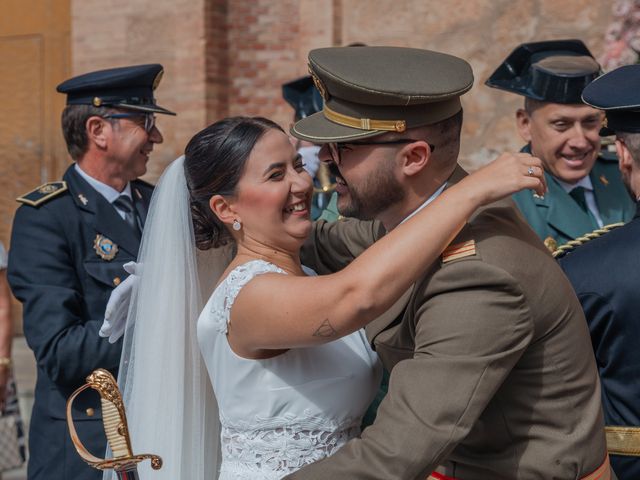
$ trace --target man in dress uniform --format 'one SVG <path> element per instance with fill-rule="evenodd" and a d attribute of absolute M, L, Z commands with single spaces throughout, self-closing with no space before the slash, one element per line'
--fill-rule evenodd
<path fill-rule="evenodd" d="M 70 479 L 100 479 L 102 474 L 83 463 L 72 444 L 66 427 L 65 404 L 74 390 L 85 383 L 85 377 L 98 367 L 108 369 L 116 376 L 120 360 L 121 342 L 111 344 L 97 336 L 108 297 L 114 286 L 126 277 L 122 265 L 136 258 L 153 186 L 136 179 L 146 172 L 146 164 L 155 145 L 164 140 L 155 123 L 155 113 L 175 115 L 155 103 L 154 93 L 163 73 L 162 65 L 152 64 L 98 71 L 75 77 L 60 84 L 56 90 L 67 95 L 67 105 L 62 115 L 62 127 L 68 150 L 75 163 L 68 168 L 62 181 L 47 183 L 17 199 L 22 204 L 17 211 L 13 225 L 8 273 L 11 289 L 24 306 L 24 335 L 37 360 L 37 381 L 29 437 L 30 456 L 27 476 L 31 480 Z M 73 413 L 81 440 L 94 455 L 103 456 L 106 447 L 98 395 L 83 394 L 74 405 Z"/>
<path fill-rule="evenodd" d="M 552 252 L 558 246 L 604 225 L 632 219 L 634 208 L 622 184 L 615 159 L 601 157 L 599 132 L 603 113 L 582 102 L 580 97 L 584 87 L 600 74 L 600 68 L 585 45 L 580 40 L 561 40 L 522 44 L 511 53 L 486 82 L 488 86 L 525 96 L 524 107 L 516 111 L 516 123 L 519 134 L 528 143 L 521 151 L 530 152 L 541 159 L 545 165 L 548 193 L 541 199 L 528 190 L 514 194 L 514 200 L 531 226 Z"/>
<path fill-rule="evenodd" d="M 373 425 L 328 458 L 308 466 L 291 475 L 294 479 L 442 479 L 481 480 L 547 478 L 610 479 L 597 371 L 581 306 L 561 270 L 521 217 L 510 198 L 481 208 L 442 254 L 390 310 L 367 326 L 368 337 L 390 374 L 389 392 L 382 402 Z M 338 207 L 342 215 L 378 220 L 390 231 L 467 174 L 457 163 L 462 123 L 461 95 L 471 88 L 474 76 L 468 63 L 454 56 L 424 50 L 388 47 L 322 48 L 309 52 L 310 70 L 325 101 L 322 111 L 294 124 L 292 135 L 323 145 L 319 158 L 333 163 L 337 177 Z M 337 223 L 318 222 L 302 254 L 304 263 L 322 274 L 338 269 L 363 247 L 356 229 L 365 223 L 349 219 Z"/>
<path fill-rule="evenodd" d="M 640 427 L 640 384 L 638 377 L 640 354 L 637 343 L 640 332 L 640 296 L 637 291 L 640 275 L 640 209 L 634 218 L 626 225 L 591 241 L 560 259 L 561 265 L 575 289 L 586 315 L 602 385 L 603 406 L 606 425 L 620 426 L 613 435 L 609 434 L 610 446 L 640 452 L 640 433 L 624 427 Z M 632 65 L 619 68 L 597 79 L 584 90 L 583 97 L 585 103 L 606 111 L 609 132 L 615 132 L 619 166 L 623 180 L 636 204 L 640 198 L 640 93 L 640 65 Z M 640 479 L 640 460 L 636 457 L 613 455 L 611 459 L 613 468 L 620 479 Z M 625 442 L 620 442 L 621 435 L 626 437 Z"/>

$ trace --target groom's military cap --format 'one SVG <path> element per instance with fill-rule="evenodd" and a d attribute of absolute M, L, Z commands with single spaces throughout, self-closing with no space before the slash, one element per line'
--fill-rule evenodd
<path fill-rule="evenodd" d="M 600 74 L 600 67 L 584 43 L 579 40 L 558 40 L 527 43 L 518 46 L 504 61 L 489 78 L 485 83 L 487 86 L 511 92 L 540 101 L 565 104 L 576 104 L 581 103 L 581 95 L 584 88 Z"/>
<path fill-rule="evenodd" d="M 608 125 L 600 131 L 602 135 L 611 135 L 617 131 L 633 133 L 640 133 L 640 76 L 640 64 L 623 66 L 603 75 L 595 80 L 584 89 L 582 97 L 585 103 L 594 107 L 605 111 Z"/>
<path fill-rule="evenodd" d="M 87 73 L 69 79 L 58 85 L 57 91 L 67 95 L 67 105 L 92 105 L 96 107 L 110 107 L 145 112 L 175 115 L 175 113 L 157 105 L 154 95 L 154 90 L 158 87 L 163 75 L 163 67 L 159 64 L 147 64 L 107 69 Z"/>
<path fill-rule="evenodd" d="M 341 47 L 314 49 L 309 54 L 309 71 L 317 88 L 324 100 L 322 111 L 300 120 L 292 127 L 291 132 L 295 137 L 316 143 L 345 142 L 375 136 L 387 132 L 403 132 L 408 129 L 432 124 L 451 117 L 461 110 L 460 96 L 473 86 L 473 74 L 470 65 L 465 61 L 452 55 L 426 50 L 396 47 Z"/>

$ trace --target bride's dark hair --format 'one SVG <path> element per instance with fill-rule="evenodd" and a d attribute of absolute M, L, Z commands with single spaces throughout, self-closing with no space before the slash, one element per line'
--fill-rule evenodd
<path fill-rule="evenodd" d="M 205 128 L 192 137 L 185 149 L 184 171 L 190 196 L 191 214 L 193 223 L 196 246 L 201 250 L 219 247 L 229 243 L 232 237 L 226 227 L 210 209 L 209 200 L 214 194 L 233 196 L 244 169 L 245 163 L 258 140 L 269 130 L 274 129 L 284 132 L 280 126 L 268 119 L 261 117 L 231 117 L 219 121 Z"/>

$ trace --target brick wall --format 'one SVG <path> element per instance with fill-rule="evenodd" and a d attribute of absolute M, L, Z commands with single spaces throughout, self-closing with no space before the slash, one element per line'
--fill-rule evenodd
<path fill-rule="evenodd" d="M 157 93 L 160 102 L 180 113 L 177 118 L 162 118 L 159 123 L 165 136 L 165 144 L 156 149 L 148 177 L 153 180 L 168 162 L 180 154 L 191 135 L 211 122 L 228 115 L 261 115 L 271 117 L 286 128 L 292 120 L 292 111 L 281 98 L 281 84 L 306 73 L 306 54 L 312 48 L 359 42 L 375 45 L 395 45 L 434 49 L 463 57 L 472 63 L 476 79 L 474 89 L 463 97 L 465 120 L 461 156 L 463 163 L 473 167 L 483 163 L 505 148 L 517 149 L 521 143 L 514 128 L 513 113 L 522 103 L 522 98 L 486 88 L 483 83 L 497 65 L 520 42 L 558 38 L 582 38 L 597 56 L 602 50 L 604 33 L 611 18 L 610 3 L 584 0 L 177 0 L 72 0 L 72 52 L 74 73 L 128 63 L 159 62 L 165 65 L 166 75 Z"/>
<path fill-rule="evenodd" d="M 162 63 L 166 72 L 156 94 L 158 103 L 178 113 L 177 117 L 159 115 L 158 124 L 165 142 L 155 148 L 146 178 L 153 180 L 157 178 L 166 164 L 181 154 L 188 139 L 207 122 L 208 95 L 206 50 L 207 44 L 205 6 L 206 2 L 209 12 L 216 10 L 211 6 L 216 2 L 197 0 L 72 0 L 72 74 L 78 74 L 97 69 L 131 64 Z"/>

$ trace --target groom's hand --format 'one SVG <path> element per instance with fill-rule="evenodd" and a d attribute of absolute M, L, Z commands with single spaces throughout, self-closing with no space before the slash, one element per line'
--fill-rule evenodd
<path fill-rule="evenodd" d="M 115 343 L 124 333 L 126 326 L 130 302 L 134 287 L 137 283 L 142 272 L 142 265 L 132 261 L 123 265 L 124 270 L 130 275 L 111 292 L 106 308 L 103 323 L 99 332 L 99 337 L 108 338 L 109 343 Z"/>

